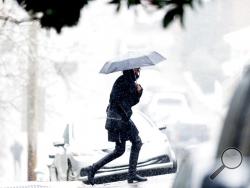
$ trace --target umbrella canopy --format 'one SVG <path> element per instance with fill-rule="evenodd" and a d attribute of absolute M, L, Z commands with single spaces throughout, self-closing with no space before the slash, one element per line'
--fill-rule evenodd
<path fill-rule="evenodd" d="M 151 66 L 163 61 L 167 59 L 160 54 L 154 51 L 153 52 L 145 53 L 130 52 L 120 57 L 118 57 L 110 61 L 106 62 L 100 71 L 100 73 L 108 74 L 114 72 L 132 69 L 147 66 Z"/>

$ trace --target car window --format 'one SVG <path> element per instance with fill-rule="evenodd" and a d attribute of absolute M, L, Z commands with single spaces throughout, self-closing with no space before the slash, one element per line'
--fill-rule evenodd
<path fill-rule="evenodd" d="M 157 109 L 161 111 L 164 110 L 165 112 L 168 111 L 171 113 L 172 110 L 182 110 L 189 111 L 189 109 L 187 101 L 183 97 L 179 96 L 157 96 L 159 97 L 155 97 L 154 102 L 152 102 L 152 104 L 150 108 L 155 109 Z M 162 113 L 158 111 L 156 114 Z"/>
<path fill-rule="evenodd" d="M 231 100 L 230 106 L 228 111 L 226 117 L 222 131 L 217 152 L 217 157 L 221 157 L 220 156 L 222 152 L 229 147 L 234 147 L 239 148 L 241 143 L 240 144 L 240 140 L 244 132 L 244 128 L 246 125 L 244 121 L 248 107 L 250 104 L 250 99 L 249 101 L 250 95 L 250 73 L 248 72 L 243 78 L 240 82 L 236 89 L 234 94 Z"/>

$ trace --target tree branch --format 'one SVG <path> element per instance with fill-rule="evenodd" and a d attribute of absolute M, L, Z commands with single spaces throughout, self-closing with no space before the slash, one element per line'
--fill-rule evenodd
<path fill-rule="evenodd" d="M 33 17 L 24 19 L 18 20 L 12 17 L 8 16 L 1 16 L 0 14 L 0 20 L 2 20 L 6 23 L 8 21 L 16 24 L 20 24 L 26 22 L 30 22 L 35 21 L 41 19 L 37 17 Z"/>

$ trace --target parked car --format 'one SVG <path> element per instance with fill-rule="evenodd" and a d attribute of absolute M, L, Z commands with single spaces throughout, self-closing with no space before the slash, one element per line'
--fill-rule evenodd
<path fill-rule="evenodd" d="M 183 147 L 188 145 L 190 146 L 204 142 L 208 141 L 210 136 L 209 135 L 209 129 L 207 123 L 202 119 L 198 117 L 200 116 L 194 115 L 184 115 L 184 116 L 173 118 L 174 120 L 169 122 L 166 126 L 166 128 L 165 132 L 169 138 L 170 142 L 176 146 L 179 147 Z"/>
<path fill-rule="evenodd" d="M 159 127 L 160 128 L 164 127 L 164 124 L 168 124 L 167 123 L 172 117 L 177 115 L 178 113 L 178 116 L 188 115 L 192 113 L 188 103 L 188 101 L 186 97 L 183 93 L 177 92 L 159 92 L 161 93 L 157 93 L 153 96 L 151 101 L 147 108 L 146 112 L 152 117 L 152 119 Z"/>
<path fill-rule="evenodd" d="M 209 141 L 210 139 L 210 130 L 206 121 L 198 116 L 193 114 L 192 115 L 188 114 L 190 115 L 186 115 L 174 117 L 172 121 L 169 120 L 167 126 L 166 124 L 166 129 L 162 130 L 162 132 L 168 136 L 169 140 L 174 151 L 176 155 L 179 166 L 180 166 L 184 157 L 186 152 L 193 149 L 197 147 L 201 147 L 201 143 L 202 144 Z"/>
<path fill-rule="evenodd" d="M 114 149 L 115 144 L 107 141 L 107 132 L 104 127 L 105 123 L 105 117 L 95 118 L 89 120 L 84 120 L 84 124 L 76 125 L 72 128 L 68 126 L 64 134 L 64 143 L 55 143 L 54 145 L 58 150 L 56 153 L 50 156 L 54 161 L 49 165 L 50 179 L 58 181 L 63 180 L 81 180 L 85 183 L 87 178 L 86 175 L 85 168 L 95 162 Z M 176 172 L 177 166 L 177 162 L 173 151 L 166 136 L 158 130 L 157 126 L 144 114 L 138 110 L 133 112 L 132 119 L 138 127 L 143 144 L 140 154 L 137 167 L 138 173 L 144 176 L 149 176 Z M 95 177 L 95 182 L 100 183 L 116 181 L 125 179 L 128 169 L 128 165 L 131 143 L 127 141 L 126 146 L 126 151 L 121 157 L 107 164 L 98 171 Z"/>
<path fill-rule="evenodd" d="M 211 144 L 205 145 L 198 150 L 194 150 L 186 154 L 185 160 L 177 173 L 174 183 L 173 188 L 229 188 L 250 188 L 250 159 L 249 161 L 250 153 L 250 82 L 250 68 L 248 67 L 242 77 L 235 91 L 230 104 L 219 139 Z M 235 169 L 229 169 L 225 163 L 223 157 L 228 148 L 232 148 L 243 156 L 239 162 Z M 226 169 L 221 171 L 215 178 L 211 175 L 221 166 Z M 237 163 L 233 157 L 232 159 L 232 163 Z"/>

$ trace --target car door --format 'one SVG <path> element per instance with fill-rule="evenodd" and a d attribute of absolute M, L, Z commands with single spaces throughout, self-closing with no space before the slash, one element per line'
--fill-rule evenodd
<path fill-rule="evenodd" d="M 231 103 L 225 120 L 220 139 L 217 151 L 217 157 L 219 158 L 225 149 L 229 147 L 234 147 L 240 149 L 243 155 L 248 157 L 250 154 L 250 146 L 249 148 L 250 138 L 249 134 L 250 128 L 250 69 L 248 69 L 243 76 L 235 91 L 235 92 L 231 100 Z"/>

